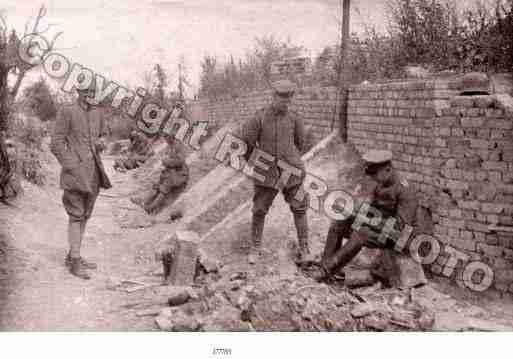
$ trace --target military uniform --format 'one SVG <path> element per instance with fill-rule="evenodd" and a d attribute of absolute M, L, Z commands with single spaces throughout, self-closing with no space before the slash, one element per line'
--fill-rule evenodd
<path fill-rule="evenodd" d="M 152 213 L 160 209 L 166 201 L 174 201 L 186 187 L 189 179 L 189 169 L 186 163 L 186 153 L 184 145 L 179 141 L 176 140 L 169 144 L 163 157 L 162 162 L 163 169 L 160 175 L 158 182 L 153 184 L 152 189 L 146 193 L 141 197 L 132 197 L 132 202 L 142 206 L 148 213 Z"/>
<path fill-rule="evenodd" d="M 56 121 L 51 143 L 51 150 L 61 164 L 62 168 L 60 179 L 60 186 L 64 190 L 63 201 L 69 216 L 74 220 L 81 221 L 89 218 L 100 188 L 110 188 L 111 184 L 106 173 L 96 146 L 98 139 L 105 134 L 105 124 L 100 109 L 83 110 L 78 104 L 65 108 L 60 112 Z"/>
<path fill-rule="evenodd" d="M 100 137 L 104 135 L 106 129 L 101 110 L 85 105 L 74 104 L 61 110 L 55 122 L 51 145 L 51 150 L 58 160 L 62 167 L 60 179 L 60 187 L 64 190 L 62 200 L 69 219 L 68 235 L 70 250 L 67 259 L 80 259 L 80 248 L 87 220 L 91 217 L 92 211 L 99 192 L 100 188 L 110 188 L 111 184 L 107 175 L 100 157 Z M 82 275 L 83 278 L 88 279 L 86 275 Z M 82 260 L 82 264 L 86 262 Z"/>
<path fill-rule="evenodd" d="M 308 206 L 308 199 L 305 195 L 302 200 L 295 199 L 296 192 L 301 188 L 305 173 L 305 167 L 301 160 L 301 155 L 305 150 L 305 132 L 303 123 L 298 113 L 290 110 L 279 111 L 271 105 L 257 112 L 254 117 L 244 124 L 241 130 L 240 138 L 248 145 L 248 158 L 255 148 L 274 156 L 275 160 L 271 163 L 261 160 L 270 165 L 267 171 L 256 170 L 265 177 L 264 181 L 255 180 L 254 186 L 252 231 L 253 243 L 257 247 L 261 245 L 261 239 L 266 215 L 280 189 L 294 216 L 300 247 L 308 251 L 307 237 L 308 227 L 306 217 L 306 213 Z M 286 184 L 279 184 L 279 179 L 282 174 L 282 170 L 278 165 L 279 159 L 301 171 L 300 176 L 293 175 Z M 288 81 L 280 81 L 273 84 L 273 91 L 279 96 L 283 95 L 292 96 L 296 85 Z"/>
<path fill-rule="evenodd" d="M 355 200 L 359 202 L 368 201 L 372 207 L 380 212 L 383 218 L 380 225 L 376 228 L 363 225 L 357 232 L 351 228 L 355 220 L 355 215 L 341 221 L 333 221 L 329 229 L 328 235 L 321 262 L 323 268 L 328 276 L 337 272 L 354 258 L 363 247 L 393 249 L 396 243 L 390 239 L 384 243 L 380 242 L 378 238 L 386 220 L 391 217 L 397 220 L 395 230 L 402 230 L 406 224 L 414 228 L 416 224 L 416 217 L 417 201 L 413 192 L 406 182 L 398 180 L 394 173 L 391 177 L 386 183 L 379 183 L 369 178 L 366 179 L 359 192 L 355 194 Z M 367 165 L 381 165 L 391 162 L 392 154 L 388 151 L 371 151 L 365 154 L 363 158 Z M 341 244 L 344 238 L 348 239 L 347 243 Z"/>
<path fill-rule="evenodd" d="M 163 169 L 159 178 L 159 182 L 155 184 L 153 188 L 159 192 L 167 195 L 173 191 L 186 186 L 189 178 L 189 169 L 186 163 L 186 155 L 184 145 L 178 141 L 174 141 L 173 146 L 167 148 L 166 151 L 165 156 L 162 161 Z"/>
<path fill-rule="evenodd" d="M 149 140 L 142 134 L 134 131 L 136 133 L 132 133 L 130 137 L 130 145 L 128 149 L 128 156 L 125 158 L 119 159 L 115 161 L 114 168 L 122 171 L 134 169 L 145 163 L 147 159 L 153 156 L 154 152 L 151 144 Z"/>

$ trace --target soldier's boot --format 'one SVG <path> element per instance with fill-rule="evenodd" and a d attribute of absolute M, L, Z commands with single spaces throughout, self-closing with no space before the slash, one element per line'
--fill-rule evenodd
<path fill-rule="evenodd" d="M 354 239 L 350 239 L 339 249 L 331 256 L 324 261 L 323 261 L 321 265 L 324 271 L 325 276 L 330 277 L 337 273 L 344 267 L 359 253 L 363 246 L 363 241 L 358 239 Z"/>
<path fill-rule="evenodd" d="M 321 259 L 321 263 L 325 261 L 336 253 L 336 251 L 340 249 L 343 239 L 339 227 L 338 223 L 332 222 L 329 228 L 323 252 Z"/>
<path fill-rule="evenodd" d="M 69 269 L 71 274 L 82 279 L 87 280 L 91 278 L 85 267 L 82 263 L 82 261 L 80 257 L 78 258 L 71 258 L 70 261 L 70 265 Z"/>
<path fill-rule="evenodd" d="M 257 258 L 261 255 L 262 247 L 262 241 L 263 231 L 265 223 L 265 214 L 258 212 L 254 212 L 252 217 L 251 238 L 250 248 L 249 255 L 249 263 L 256 262 Z"/>
<path fill-rule="evenodd" d="M 297 233 L 298 241 L 298 251 L 296 257 L 296 261 L 299 263 L 305 260 L 310 254 L 309 246 L 308 241 L 308 222 L 306 213 L 293 213 L 294 221 Z"/>
<path fill-rule="evenodd" d="M 82 257 L 80 257 L 80 260 L 82 264 L 86 269 L 95 270 L 96 270 L 98 266 L 94 263 L 89 261 Z M 69 253 L 68 254 L 66 257 L 65 263 L 66 267 L 70 268 L 71 266 L 72 259 Z"/>

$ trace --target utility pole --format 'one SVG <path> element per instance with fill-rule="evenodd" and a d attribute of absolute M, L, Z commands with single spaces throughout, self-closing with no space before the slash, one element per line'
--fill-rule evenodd
<path fill-rule="evenodd" d="M 183 103 L 184 97 L 184 87 L 182 73 L 182 66 L 181 61 L 178 66 L 179 73 L 178 80 L 178 85 L 179 99 L 181 103 Z"/>
<path fill-rule="evenodd" d="M 340 134 L 343 140 L 347 140 L 347 111 L 348 89 L 347 76 L 344 76 L 347 72 L 345 65 L 349 48 L 350 28 L 350 0 L 341 0 L 342 20 L 340 34 L 339 63 L 337 83 L 337 101 L 336 108 L 337 108 L 334 121 L 338 120 L 340 128 Z"/>

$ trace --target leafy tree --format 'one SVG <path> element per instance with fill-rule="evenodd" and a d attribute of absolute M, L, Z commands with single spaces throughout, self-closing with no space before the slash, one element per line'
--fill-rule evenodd
<path fill-rule="evenodd" d="M 3 16 L 0 13 L 0 192 L 4 194 L 4 189 L 8 181 L 12 180 L 13 169 L 10 163 L 12 159 L 9 159 L 6 149 L 4 138 L 5 134 L 9 127 L 9 122 L 11 118 L 11 108 L 20 88 L 22 82 L 28 72 L 35 67 L 26 63 L 18 56 L 18 49 L 21 43 L 20 38 L 14 30 L 9 31 L 7 24 Z M 45 17 L 47 12 L 45 7 L 41 6 L 32 28 L 29 32 L 28 23 L 22 38 L 26 35 L 33 34 L 41 35 L 47 32 L 50 26 L 45 29 L 40 28 L 41 20 Z M 62 32 L 58 32 L 48 44 L 47 52 L 53 51 L 55 42 Z M 15 76 L 15 83 L 13 87 L 9 89 L 8 78 L 9 74 Z"/>
<path fill-rule="evenodd" d="M 220 66 L 218 60 L 215 56 L 205 55 L 201 63 L 202 71 L 200 81 L 200 96 L 213 98 L 227 94 L 234 95 L 238 93 L 267 88 L 271 81 L 271 66 L 273 62 L 297 56 L 305 50 L 302 46 L 294 45 L 290 40 L 284 41 L 278 40 L 272 36 L 263 36 L 265 37 L 255 39 L 255 44 L 254 48 L 246 53 L 245 59 L 239 59 L 238 63 L 231 55 L 226 65 Z"/>
<path fill-rule="evenodd" d="M 25 99 L 24 101 L 29 108 L 41 121 L 45 121 L 54 119 L 57 113 L 56 103 L 55 105 L 54 99 L 46 82 L 44 78 L 41 76 L 39 80 L 28 87 L 24 89 L 23 94 Z"/>

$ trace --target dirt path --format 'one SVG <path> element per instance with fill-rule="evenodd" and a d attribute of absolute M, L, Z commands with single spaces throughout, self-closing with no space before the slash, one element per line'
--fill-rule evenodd
<path fill-rule="evenodd" d="M 9 286 L 3 289 L 1 308 L 0 325 L 1 330 L 130 330 L 153 329 L 152 323 L 127 314 L 127 310 L 122 306 L 132 301 L 131 295 L 121 291 L 109 289 L 122 277 L 133 279 L 143 274 L 134 258 L 137 241 L 137 233 L 122 230 L 116 222 L 112 210 L 118 206 L 119 198 L 113 198 L 122 195 L 127 188 L 120 185 L 119 174 L 111 173 L 113 182 L 117 184 L 112 191 L 104 192 L 99 198 L 92 218 L 87 229 L 83 255 L 98 263 L 99 267 L 91 281 L 84 281 L 71 276 L 63 266 L 63 261 L 67 248 L 66 231 L 67 217 L 60 202 L 61 192 L 55 185 L 48 187 L 44 190 L 30 185 L 25 186 L 25 195 L 16 203 L 17 209 L 1 207 L 2 228 L 10 235 L 10 245 L 18 250 L 20 261 L 16 269 L 7 273 Z M 50 181 L 56 183 L 55 178 Z"/>

